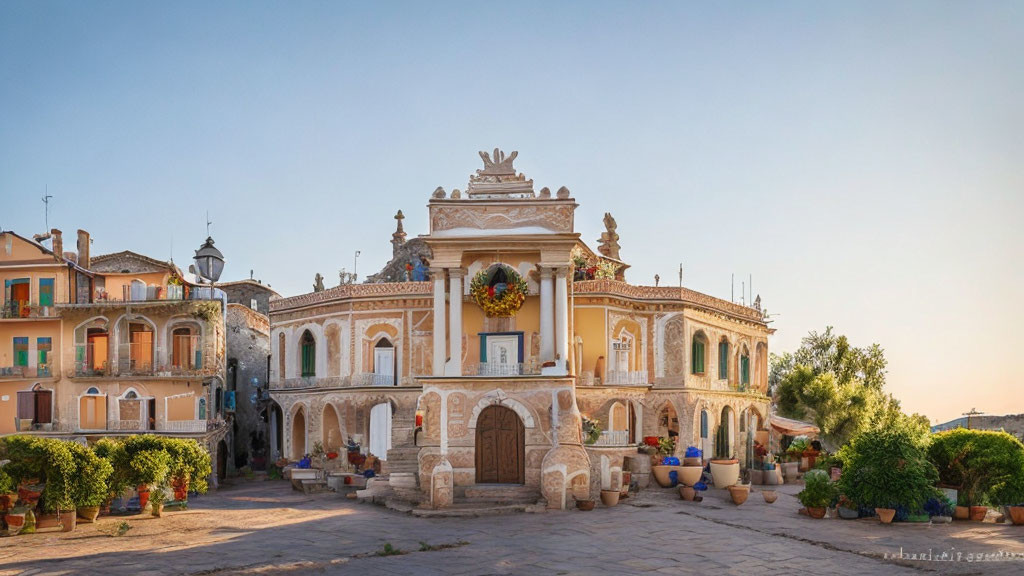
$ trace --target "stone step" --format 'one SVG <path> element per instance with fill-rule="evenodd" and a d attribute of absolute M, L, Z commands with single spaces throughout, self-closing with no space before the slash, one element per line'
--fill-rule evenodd
<path fill-rule="evenodd" d="M 535 503 L 541 498 L 538 488 L 518 485 L 488 484 L 479 484 L 472 486 L 466 487 L 464 494 L 460 500 L 467 503 Z"/>

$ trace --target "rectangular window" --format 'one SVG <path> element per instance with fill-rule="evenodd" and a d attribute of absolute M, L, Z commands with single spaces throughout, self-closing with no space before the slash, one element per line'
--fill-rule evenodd
<path fill-rule="evenodd" d="M 729 353 L 728 349 L 729 347 L 728 342 L 722 341 L 719 345 L 719 379 L 728 379 L 728 357 Z"/>
<path fill-rule="evenodd" d="M 54 278 L 41 278 L 39 281 L 39 306 L 53 306 L 54 298 Z"/>
<path fill-rule="evenodd" d="M 48 337 L 37 338 L 38 362 L 38 375 L 41 377 L 50 375 L 50 358 L 52 350 L 52 338 Z"/>
<path fill-rule="evenodd" d="M 29 355 L 28 350 L 28 337 L 15 337 L 13 340 L 13 348 L 14 366 L 23 366 L 27 368 Z"/>

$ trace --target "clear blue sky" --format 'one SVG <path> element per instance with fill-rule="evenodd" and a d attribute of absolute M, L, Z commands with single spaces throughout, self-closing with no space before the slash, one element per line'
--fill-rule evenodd
<path fill-rule="evenodd" d="M 213 235 L 229 261 L 224 278 L 259 277 L 286 295 L 309 290 L 316 271 L 332 282 L 360 249 L 359 273 L 379 270 L 389 256 L 394 211 L 404 209 L 409 234 L 426 233 L 425 203 L 435 186 L 463 189 L 482 149 L 520 150 L 517 166 L 540 186 L 569 186 L 578 202 L 577 227 L 589 242 L 597 239 L 605 210 L 614 213 L 634 283 L 674 282 L 683 261 L 687 286 L 728 299 L 730 273 L 754 276 L 754 291 L 776 317 L 772 351 L 792 350 L 807 331 L 833 325 L 858 345 L 879 341 L 890 360 L 889 388 L 911 409 L 943 421 L 973 407 L 992 413 L 1024 411 L 1019 363 L 1024 345 L 1024 225 L 1024 2 L 707 3 L 421 2 L 404 4 L 282 3 L 6 2 L 0 5 L 0 226 L 26 234 L 43 231 L 43 189 L 54 195 L 50 223 L 71 235 L 80 227 L 93 232 L 95 253 L 128 249 L 167 258 L 186 265 L 205 236 L 204 213 L 210 211 Z"/>

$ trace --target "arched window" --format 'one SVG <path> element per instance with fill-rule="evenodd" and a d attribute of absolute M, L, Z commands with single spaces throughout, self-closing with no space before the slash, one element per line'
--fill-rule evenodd
<path fill-rule="evenodd" d="M 100 395 L 100 391 L 95 387 L 91 387 L 86 391 L 85 395 Z"/>
<path fill-rule="evenodd" d="M 376 344 L 374 348 L 374 363 L 373 367 L 374 377 L 374 385 L 383 386 L 391 386 L 395 385 L 395 350 L 391 341 L 386 338 L 381 338 Z"/>
<path fill-rule="evenodd" d="M 192 327 L 180 327 L 173 329 L 171 336 L 171 366 L 176 370 L 189 371 L 202 368 L 200 341 L 197 328 Z"/>
<path fill-rule="evenodd" d="M 301 377 L 315 377 L 316 351 L 315 341 L 309 330 L 303 332 L 300 342 L 301 350 Z"/>
<path fill-rule="evenodd" d="M 728 365 L 729 353 L 729 341 L 723 338 L 719 343 L 718 368 L 718 375 L 719 379 L 728 379 L 729 373 Z"/>
<path fill-rule="evenodd" d="M 740 358 L 740 380 L 741 388 L 745 389 L 750 384 L 750 362 L 748 353 L 745 348 Z"/>
<path fill-rule="evenodd" d="M 701 375 L 705 373 L 705 362 L 706 340 L 704 334 L 699 332 L 693 337 L 691 354 L 692 358 L 692 374 Z"/>
<path fill-rule="evenodd" d="M 130 390 L 124 394 L 124 398 L 127 399 L 138 399 L 138 395 L 134 390 Z"/>

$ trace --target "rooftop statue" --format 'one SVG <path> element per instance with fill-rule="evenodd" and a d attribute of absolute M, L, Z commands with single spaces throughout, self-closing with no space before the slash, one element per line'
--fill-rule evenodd
<path fill-rule="evenodd" d="M 619 251 L 620 247 L 618 242 L 619 236 L 616 231 L 617 227 L 617 223 L 610 213 L 605 213 L 604 220 L 606 231 L 602 233 L 599 241 L 598 251 L 606 257 L 618 260 L 620 259 Z"/>
<path fill-rule="evenodd" d="M 485 151 L 480 151 L 479 154 L 484 163 L 484 168 L 476 170 L 478 175 L 515 175 L 515 170 L 513 167 L 513 163 L 519 152 L 514 151 L 506 157 L 505 153 L 496 147 L 493 152 L 493 158 Z"/>
<path fill-rule="evenodd" d="M 325 287 L 324 286 L 322 274 L 318 273 L 315 276 L 315 281 L 313 287 L 313 292 L 319 292 L 324 291 Z"/>

